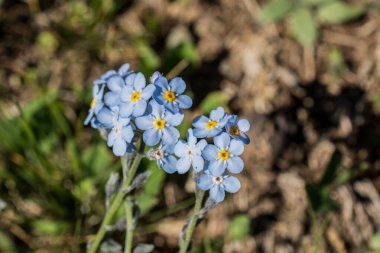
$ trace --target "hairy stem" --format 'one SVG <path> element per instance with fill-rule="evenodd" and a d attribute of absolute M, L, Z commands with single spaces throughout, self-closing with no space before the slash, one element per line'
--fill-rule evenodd
<path fill-rule="evenodd" d="M 125 197 L 125 193 L 124 190 L 128 188 L 131 184 L 136 173 L 138 167 L 140 163 L 143 156 L 139 153 L 137 153 L 135 158 L 131 166 L 127 172 L 122 185 L 121 190 L 117 193 L 112 202 L 106 214 L 95 238 L 87 252 L 90 253 L 96 253 L 103 238 L 106 232 L 106 227 L 110 225 L 112 219 L 122 203 Z"/>
<path fill-rule="evenodd" d="M 133 212 L 133 201 L 131 197 L 129 195 L 126 199 L 125 205 L 126 215 L 126 229 L 125 246 L 124 253 L 131 253 L 132 251 L 132 245 L 134 229 Z"/>
<path fill-rule="evenodd" d="M 199 213 L 202 207 L 202 203 L 205 195 L 205 192 L 201 190 L 198 190 L 196 194 L 196 199 L 193 213 L 191 217 L 187 227 L 185 231 L 183 241 L 181 245 L 179 253 L 186 253 L 191 241 L 192 235 L 196 226 L 196 224 L 198 219 Z"/>

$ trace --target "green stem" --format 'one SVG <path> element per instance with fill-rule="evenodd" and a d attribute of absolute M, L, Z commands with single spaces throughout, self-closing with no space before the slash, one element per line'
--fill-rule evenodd
<path fill-rule="evenodd" d="M 193 213 L 191 217 L 188 225 L 186 229 L 181 247 L 179 253 L 186 253 L 188 248 L 198 219 L 199 213 L 202 207 L 202 203 L 205 195 L 205 192 L 201 190 L 198 190 L 196 196 L 196 200 Z"/>
<path fill-rule="evenodd" d="M 106 232 L 106 227 L 109 226 L 115 214 L 124 200 L 125 194 L 124 190 L 128 188 L 130 186 L 135 175 L 138 167 L 143 156 L 143 155 L 137 153 L 135 158 L 124 179 L 121 189 L 116 195 L 104 218 L 100 228 L 97 233 L 95 239 L 87 252 L 90 253 L 96 253 L 103 238 Z"/>
<path fill-rule="evenodd" d="M 126 215 L 126 229 L 125 246 L 124 253 L 131 253 L 132 251 L 132 245 L 134 229 L 133 214 L 133 201 L 131 197 L 129 195 L 126 199 L 125 205 Z"/>

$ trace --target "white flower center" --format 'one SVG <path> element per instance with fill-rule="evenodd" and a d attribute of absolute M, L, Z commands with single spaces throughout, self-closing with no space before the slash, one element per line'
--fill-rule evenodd
<path fill-rule="evenodd" d="M 219 184 L 223 183 L 223 177 L 221 176 L 216 176 L 218 177 L 213 177 L 212 179 L 214 184 L 220 185 Z"/>

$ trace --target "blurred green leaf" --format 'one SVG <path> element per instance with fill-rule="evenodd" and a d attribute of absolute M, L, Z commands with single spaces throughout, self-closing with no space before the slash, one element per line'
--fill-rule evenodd
<path fill-rule="evenodd" d="M 136 47 L 138 54 L 140 57 L 142 64 L 146 71 L 150 72 L 157 69 L 160 65 L 160 58 L 150 46 L 144 39 L 141 39 L 136 42 Z"/>
<path fill-rule="evenodd" d="M 226 107 L 227 103 L 230 99 L 230 98 L 225 92 L 221 91 L 215 91 L 210 93 L 203 99 L 203 100 L 199 106 L 199 108 L 203 114 L 208 114 L 213 110 L 219 106 Z"/>
<path fill-rule="evenodd" d="M 317 13 L 317 17 L 321 22 L 330 23 L 332 24 L 345 22 L 356 18 L 360 16 L 364 13 L 364 8 L 361 6 L 357 5 L 349 4 L 339 1 L 335 2 L 333 2 L 329 4 L 327 4 L 318 9 Z"/>
<path fill-rule="evenodd" d="M 82 164 L 84 168 L 82 169 L 87 169 L 86 174 L 90 175 L 94 175 L 98 177 L 107 177 L 108 173 L 104 173 L 111 170 L 110 169 L 111 164 L 112 160 L 112 157 L 109 150 L 108 149 L 104 143 L 99 143 L 90 146 L 83 152 L 82 157 Z"/>
<path fill-rule="evenodd" d="M 73 190 L 73 193 L 76 198 L 81 201 L 84 200 L 90 196 L 95 195 L 96 191 L 95 187 L 94 182 L 91 178 L 87 178 L 76 184 Z"/>
<path fill-rule="evenodd" d="M 233 218 L 230 224 L 229 231 L 229 235 L 232 240 L 239 240 L 243 239 L 247 236 L 249 235 L 250 229 L 250 220 L 249 216 L 245 215 L 240 215 L 233 217 Z"/>
<path fill-rule="evenodd" d="M 14 243 L 7 235 L 0 231 L 0 252 L 12 253 L 16 253 L 17 252 L 16 247 Z"/>
<path fill-rule="evenodd" d="M 334 2 L 337 0 L 301 0 L 301 3 L 307 5 L 315 6 L 319 6 L 327 3 Z"/>
<path fill-rule="evenodd" d="M 40 219 L 32 222 L 32 225 L 36 233 L 40 235 L 58 235 L 63 233 L 67 228 L 68 224 L 64 222 L 54 220 L 46 219 Z"/>
<path fill-rule="evenodd" d="M 373 236 L 370 241 L 369 246 L 371 250 L 380 250 L 380 231 L 377 231 Z"/>
<path fill-rule="evenodd" d="M 305 46 L 309 46 L 313 45 L 317 42 L 318 36 L 318 29 L 312 16 L 311 12 L 307 9 L 299 9 L 292 13 L 291 16 L 291 28 L 293 33 L 295 37 L 299 42 Z"/>
<path fill-rule="evenodd" d="M 271 1 L 265 5 L 263 7 L 260 13 L 259 14 L 259 20 L 264 23 L 282 20 L 288 14 L 292 11 L 295 6 L 295 2 L 292 0 L 275 0 Z"/>
<path fill-rule="evenodd" d="M 341 163 L 342 155 L 340 151 L 336 149 L 332 156 L 323 176 L 321 180 L 320 185 L 328 185 L 333 182 L 336 176 L 336 173 Z"/>

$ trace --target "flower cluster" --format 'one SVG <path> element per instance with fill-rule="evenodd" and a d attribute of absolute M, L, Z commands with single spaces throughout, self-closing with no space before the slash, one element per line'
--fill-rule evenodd
<path fill-rule="evenodd" d="M 135 136 L 142 135 L 143 140 L 146 145 L 151 146 L 160 145 L 160 147 L 173 145 L 176 144 L 179 138 L 179 132 L 175 127 L 181 124 L 184 117 L 182 109 L 190 108 L 192 104 L 191 98 L 183 94 L 186 88 L 185 82 L 180 78 L 174 78 L 170 82 L 158 72 L 154 73 L 147 84 L 145 77 L 142 73 L 131 71 L 129 64 L 125 64 L 116 71 L 112 69 L 101 76 L 101 77 L 93 82 L 93 98 L 91 102 L 89 112 L 84 124 L 86 125 L 90 123 L 93 128 L 99 128 L 106 129 L 107 135 L 107 146 L 112 147 L 113 153 L 117 156 L 122 156 L 127 152 L 134 152 L 136 149 L 134 145 Z M 169 174 L 175 172 L 168 169 Z"/>
<path fill-rule="evenodd" d="M 235 194 L 240 188 L 240 182 L 232 174 L 238 174 L 243 170 L 244 164 L 240 156 L 244 150 L 244 144 L 249 144 L 250 140 L 246 133 L 251 126 L 248 121 L 226 113 L 222 107 L 213 110 L 208 117 L 202 115 L 194 119 L 192 124 L 193 128 L 187 129 L 187 140 L 179 140 L 180 134 L 176 127 L 180 125 L 184 118 L 183 110 L 192 107 L 192 99 L 184 94 L 187 85 L 182 79 L 177 77 L 169 81 L 157 71 L 151 77 L 148 85 L 143 74 L 131 71 L 128 64 L 124 64 L 118 71 L 110 70 L 93 83 L 93 98 L 85 124 L 91 123 L 92 127 L 106 129 L 108 146 L 112 148 L 115 155 L 122 156 L 127 152 L 134 152 L 136 149 L 134 145 L 135 137 L 140 135 L 145 144 L 154 148 L 148 152 L 148 157 L 154 159 L 165 172 L 184 174 L 192 168 L 195 174 L 197 187 L 202 190 L 210 190 L 210 198 L 215 202 L 222 202 L 225 197 L 225 191 Z"/>

